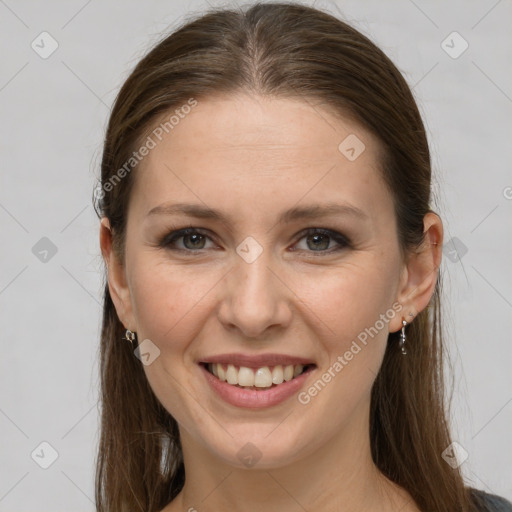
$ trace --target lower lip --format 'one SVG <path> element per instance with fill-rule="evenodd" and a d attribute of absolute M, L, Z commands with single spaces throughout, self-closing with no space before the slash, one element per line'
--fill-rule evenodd
<path fill-rule="evenodd" d="M 313 371 L 314 367 L 309 368 L 306 372 L 291 380 L 265 390 L 254 390 L 241 388 L 222 381 L 209 372 L 203 365 L 199 365 L 207 381 L 211 387 L 223 400 L 232 405 L 239 407 L 252 408 L 252 409 L 270 407 L 281 403 L 298 392 Z"/>

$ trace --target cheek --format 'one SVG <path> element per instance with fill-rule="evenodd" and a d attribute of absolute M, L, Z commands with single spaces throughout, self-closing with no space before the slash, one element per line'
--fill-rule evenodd
<path fill-rule="evenodd" d="M 300 290 L 298 294 L 309 308 L 318 318 L 329 339 L 330 349 L 338 351 L 343 349 L 362 332 L 371 327 L 379 320 L 381 314 L 385 314 L 391 307 L 394 299 L 393 295 L 395 287 L 393 273 L 390 267 L 384 268 L 382 264 L 378 264 L 373 258 L 368 257 L 357 264 L 348 264 L 334 271 L 330 268 L 321 277 L 317 274 L 302 275 L 300 279 Z M 383 331 L 383 338 L 388 335 L 387 320 L 384 326 L 378 323 L 378 329 Z"/>
<path fill-rule="evenodd" d="M 329 425 L 340 425 L 369 397 L 373 383 L 381 365 L 386 348 L 390 321 L 397 313 L 393 308 L 394 274 L 390 265 L 386 266 L 383 260 L 377 262 L 376 258 L 368 257 L 366 261 L 339 269 L 335 272 L 330 272 L 320 279 L 301 279 L 305 303 L 319 318 L 317 325 L 321 326 L 320 338 L 327 356 L 327 360 L 313 383 L 300 398 L 300 403 L 306 406 L 308 413 L 321 415 L 323 411 L 330 410 Z"/>
<path fill-rule="evenodd" d="M 200 279 L 194 278 L 189 270 L 174 266 L 163 264 L 156 264 L 148 260 L 144 265 L 143 261 L 132 270 L 131 288 L 132 303 L 137 325 L 143 335 L 158 344 L 162 344 L 165 340 L 183 338 L 183 330 L 192 329 L 199 324 L 190 320 L 202 310 L 202 304 L 208 292 L 218 280 L 211 275 L 205 275 Z"/>
<path fill-rule="evenodd" d="M 190 362 L 187 358 L 189 348 L 200 333 L 203 324 L 201 319 L 206 313 L 208 294 L 218 280 L 217 276 L 206 275 L 201 279 L 192 276 L 190 271 L 174 266 L 139 260 L 137 266 L 132 269 L 130 286 L 132 297 L 132 302 L 138 330 L 139 340 L 150 339 L 160 350 L 159 356 L 149 365 L 144 365 L 144 371 L 153 392 L 162 404 L 181 425 L 199 425 L 205 421 L 196 409 L 196 400 L 191 399 L 193 380 L 190 371 Z"/>

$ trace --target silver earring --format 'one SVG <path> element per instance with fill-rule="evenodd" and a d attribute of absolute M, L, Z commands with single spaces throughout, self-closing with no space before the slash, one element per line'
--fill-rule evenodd
<path fill-rule="evenodd" d="M 136 347 L 137 345 L 137 336 L 136 332 L 133 332 L 128 329 L 127 329 L 125 333 L 125 337 L 123 339 L 130 341 L 133 347 Z"/>
<path fill-rule="evenodd" d="M 399 345 L 401 349 L 402 354 L 406 356 L 407 352 L 405 348 L 406 337 L 405 330 L 407 323 L 404 319 L 402 322 L 402 326 L 400 336 Z"/>

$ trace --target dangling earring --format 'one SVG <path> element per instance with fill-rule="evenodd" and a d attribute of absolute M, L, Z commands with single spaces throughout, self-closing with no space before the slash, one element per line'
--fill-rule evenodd
<path fill-rule="evenodd" d="M 401 349 L 402 354 L 406 356 L 407 352 L 404 345 L 405 345 L 406 339 L 405 328 L 407 324 L 407 323 L 404 319 L 402 322 L 402 326 L 400 336 L 399 345 Z"/>
<path fill-rule="evenodd" d="M 133 332 L 128 329 L 127 329 L 125 333 L 125 337 L 121 339 L 124 339 L 130 341 L 133 347 L 136 348 L 138 344 L 137 336 L 136 332 Z"/>

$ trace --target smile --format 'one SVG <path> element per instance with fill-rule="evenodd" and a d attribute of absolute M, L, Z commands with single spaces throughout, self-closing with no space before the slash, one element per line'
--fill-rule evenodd
<path fill-rule="evenodd" d="M 205 368 L 221 381 L 244 389 L 259 389 L 264 390 L 292 380 L 307 371 L 309 367 L 314 365 L 305 365 L 300 364 L 292 365 L 277 365 L 272 367 L 266 366 L 256 368 L 252 368 L 244 366 L 239 367 L 232 364 L 208 363 Z"/>
<path fill-rule="evenodd" d="M 198 366 L 201 370 L 207 385 L 213 395 L 230 405 L 243 408 L 258 409 L 271 407 L 283 403 L 291 397 L 299 393 L 317 367 L 310 359 L 278 354 L 251 355 L 241 354 L 226 354 L 207 357 L 199 362 Z"/>

